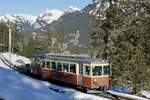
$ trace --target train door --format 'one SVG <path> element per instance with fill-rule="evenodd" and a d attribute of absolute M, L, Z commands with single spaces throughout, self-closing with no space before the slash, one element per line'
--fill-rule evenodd
<path fill-rule="evenodd" d="M 78 83 L 81 87 L 83 84 L 83 64 L 79 64 L 79 74 Z"/>

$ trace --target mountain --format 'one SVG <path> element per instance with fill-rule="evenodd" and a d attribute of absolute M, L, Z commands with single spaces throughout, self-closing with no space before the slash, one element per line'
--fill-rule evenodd
<path fill-rule="evenodd" d="M 65 14 L 69 13 L 73 13 L 77 11 L 80 11 L 80 9 L 76 7 L 70 6 L 64 10 L 64 13 L 67 13 Z"/>
<path fill-rule="evenodd" d="M 35 22 L 37 17 L 35 16 L 34 16 L 27 14 L 16 14 L 12 15 L 8 14 L 4 16 L 0 16 L 0 21 L 5 21 L 3 22 L 9 21 L 13 23 L 16 23 L 20 25 L 23 29 L 23 30 L 27 31 L 25 30 L 31 31 L 32 29 L 33 31 L 32 26 Z"/>
<path fill-rule="evenodd" d="M 63 11 L 57 10 L 58 9 L 48 10 L 49 9 L 46 10 L 39 15 L 36 20 L 36 21 L 33 26 L 34 29 L 38 29 L 43 27 L 49 24 L 54 21 L 59 19 L 63 14 Z"/>
<path fill-rule="evenodd" d="M 65 43 L 66 47 L 67 45 L 67 50 L 69 50 L 73 51 L 74 48 L 79 49 L 80 49 L 81 52 L 87 52 L 89 47 L 90 47 L 90 36 L 94 27 L 95 17 L 91 14 L 90 13 L 91 9 L 96 5 L 90 4 L 89 5 L 84 8 L 85 9 L 80 10 L 72 11 L 70 6 L 70 9 L 65 10 L 65 12 L 58 20 L 54 21 L 48 25 L 37 30 L 36 31 L 37 33 L 42 35 L 44 32 L 54 32 L 54 34 L 52 33 L 52 35 L 55 39 L 55 32 L 53 31 L 58 31 L 62 29 L 64 33 Z"/>
<path fill-rule="evenodd" d="M 76 11 L 79 11 L 79 9 L 75 7 L 74 7 L 71 6 L 67 8 L 63 11 L 55 9 L 50 10 L 48 9 L 44 10 L 40 15 L 36 16 L 31 15 L 27 14 L 14 14 L 12 15 L 8 14 L 4 16 L 0 16 L 0 21 L 4 21 L 5 22 L 9 20 L 11 22 L 19 24 L 22 28 L 23 28 L 24 32 L 30 32 L 35 31 L 35 30 L 46 26 L 54 21 L 58 20 L 61 16 L 67 13 L 72 13 Z"/>
<path fill-rule="evenodd" d="M 15 15 L 9 15 L 9 17 L 8 18 L 4 16 L 0 17 L 0 20 L 3 20 L 2 19 L 6 21 L 5 17 L 6 18 L 13 22 L 16 20 L 19 21 L 19 25 L 21 25 L 22 26 L 24 30 L 24 34 L 27 40 L 28 39 L 33 35 L 33 32 L 35 32 L 39 35 L 42 36 L 47 34 L 45 33 L 56 31 L 60 29 L 63 29 L 65 41 L 65 45 L 68 51 L 69 50 L 73 50 L 74 48 L 79 49 L 80 49 L 81 52 L 87 52 L 89 47 L 90 47 L 90 36 L 92 32 L 93 27 L 94 29 L 95 18 L 92 13 L 90 13 L 95 6 L 95 4 L 89 4 L 84 8 L 80 10 L 80 9 L 71 6 L 65 9 L 63 10 L 65 11 L 56 10 L 58 9 L 48 10 L 48 9 L 44 11 L 38 16 L 36 16 L 28 15 L 30 17 L 24 17 L 27 16 L 27 15 L 20 14 L 13 16 Z M 55 34 L 52 34 L 53 38 L 55 38 Z M 20 17 L 15 17 L 18 16 Z"/>

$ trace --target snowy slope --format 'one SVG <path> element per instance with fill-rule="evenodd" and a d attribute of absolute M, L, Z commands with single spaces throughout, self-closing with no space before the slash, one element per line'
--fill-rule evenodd
<path fill-rule="evenodd" d="M 92 95 L 79 92 L 75 90 L 62 87 L 51 84 L 47 82 L 40 81 L 18 73 L 0 67 L 0 88 L 1 92 L 0 93 L 0 97 L 5 99 L 8 100 L 88 100 L 110 100 L 105 98 Z M 50 89 L 48 88 L 51 87 L 61 90 L 65 91 L 63 92 L 57 92 Z"/>
<path fill-rule="evenodd" d="M 1 92 L 0 93 L 0 97 L 1 97 L 7 100 L 59 100 L 59 99 L 63 100 L 67 100 L 67 98 L 65 98 L 57 93 L 54 92 L 49 89 L 48 88 L 48 87 L 41 82 L 37 80 L 29 78 L 29 77 L 22 75 L 19 74 L 12 71 L 8 70 L 5 69 L 0 67 L 0 88 Z"/>
<path fill-rule="evenodd" d="M 73 89 L 61 87 L 61 86 L 54 85 L 50 83 L 46 82 L 43 83 L 48 86 L 50 88 L 52 88 L 52 90 L 55 90 L 60 92 L 62 96 L 63 95 L 65 97 L 69 98 L 69 100 L 111 100 L 106 98 L 105 98 L 93 95 L 80 92 Z"/>

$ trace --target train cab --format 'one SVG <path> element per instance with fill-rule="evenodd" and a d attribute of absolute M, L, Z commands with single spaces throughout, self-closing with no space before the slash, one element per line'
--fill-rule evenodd
<path fill-rule="evenodd" d="M 83 87 L 85 87 L 91 89 L 108 89 L 111 84 L 111 65 L 110 67 L 109 63 L 105 62 L 100 62 L 102 63 L 94 63 L 88 64 L 84 64 L 83 69 L 84 67 L 83 82 Z"/>

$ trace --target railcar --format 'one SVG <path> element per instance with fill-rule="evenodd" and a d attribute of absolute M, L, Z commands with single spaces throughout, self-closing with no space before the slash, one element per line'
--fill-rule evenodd
<path fill-rule="evenodd" d="M 46 78 L 55 80 L 59 81 L 72 85 L 79 87 L 81 87 L 84 89 L 96 90 L 103 89 L 108 89 L 111 84 L 111 77 L 112 75 L 111 68 L 110 64 L 106 61 L 99 59 L 98 59 L 83 55 L 70 55 L 54 54 L 48 53 L 50 54 L 45 54 L 42 56 L 35 56 L 34 58 L 34 62 L 33 67 L 31 72 L 34 74 L 39 75 Z"/>

